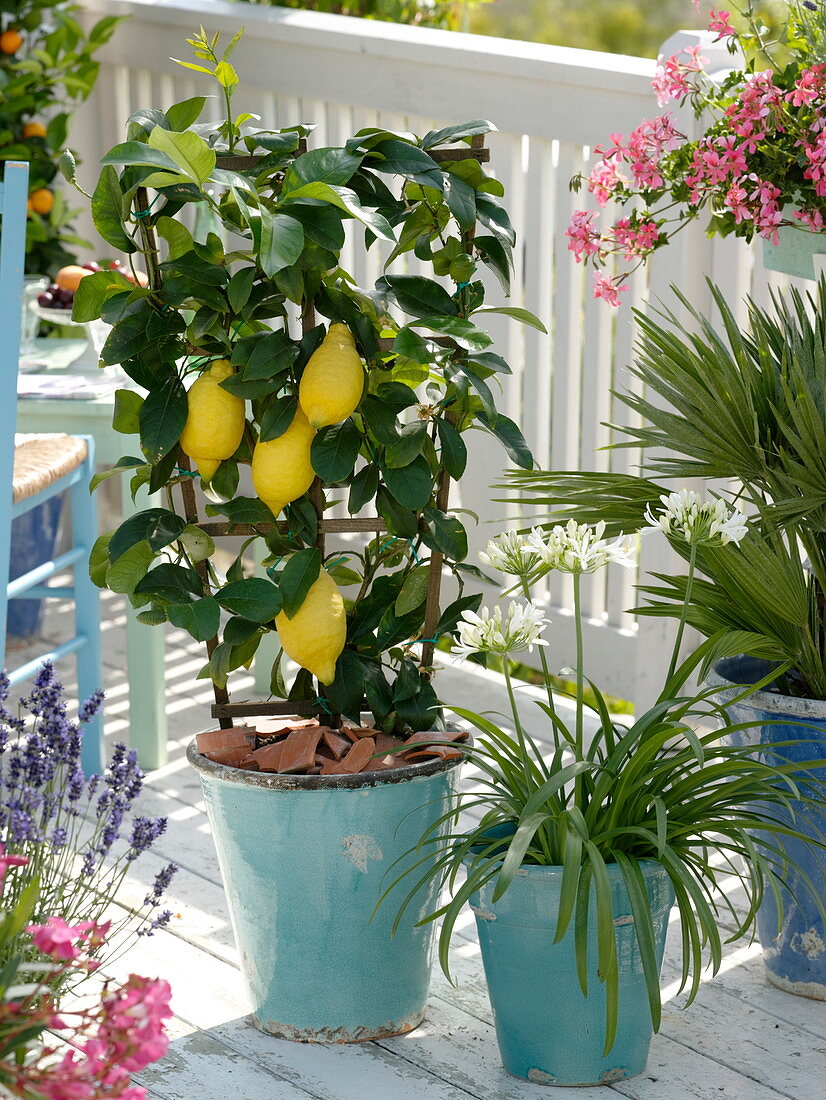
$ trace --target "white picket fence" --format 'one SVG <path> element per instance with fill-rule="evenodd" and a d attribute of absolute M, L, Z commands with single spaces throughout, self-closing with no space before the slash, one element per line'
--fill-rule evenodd
<path fill-rule="evenodd" d="M 633 470 L 638 456 L 631 450 L 604 451 L 612 436 L 605 423 L 628 418 L 610 390 L 625 387 L 635 336 L 631 307 L 670 297 L 669 286 L 676 283 L 701 309 L 709 306 L 704 277 L 711 277 L 737 302 L 752 285 L 761 299 L 768 284 L 750 249 L 735 241 L 708 241 L 699 228 L 682 233 L 644 272 L 634 276 L 622 307 L 614 312 L 590 295 L 590 278 L 571 258 L 564 233 L 571 212 L 591 198 L 569 192 L 569 178 L 589 164 L 592 148 L 614 132 L 628 133 L 643 119 L 659 112 L 650 86 L 655 64 L 649 60 L 214 0 L 83 0 L 89 19 L 112 13 L 130 16 L 104 51 L 99 87 L 80 113 L 72 137 L 84 161 L 79 176 L 93 187 L 101 154 L 124 137 L 124 121 L 137 107 L 162 106 L 206 91 L 204 83 L 169 59 L 190 57 L 184 37 L 203 23 L 210 32 L 221 31 L 224 42 L 244 23 L 247 33 L 233 60 L 242 77 L 236 107 L 261 115 L 263 126 L 315 123 L 314 145 L 337 144 L 364 126 L 377 125 L 417 132 L 467 119 L 488 118 L 499 128 L 489 137 L 493 171 L 502 182 L 519 241 L 512 301 L 535 312 L 549 329 L 546 336 L 501 317 L 496 322 L 497 347 L 514 367 L 501 398 L 501 409 L 521 425 L 540 466 L 545 468 Z M 634 575 L 620 568 L 588 579 L 585 594 L 589 674 L 611 694 L 647 701 L 661 680 L 670 628 L 657 620 L 636 621 L 625 610 L 634 604 Z M 474 549 L 519 518 L 503 505 L 490 503 L 491 487 L 508 461 L 491 437 L 479 434 L 461 490 L 461 505 L 481 516 L 473 537 Z M 572 661 L 573 630 L 570 585 L 556 579 L 546 593 L 553 622 L 548 635 L 553 661 L 558 667 Z M 362 284 L 381 275 L 379 253 L 353 250 L 348 258 Z M 663 548 L 646 539 L 645 564 L 658 567 L 668 562 Z M 217 120 L 221 105 L 214 99 L 212 109 Z"/>

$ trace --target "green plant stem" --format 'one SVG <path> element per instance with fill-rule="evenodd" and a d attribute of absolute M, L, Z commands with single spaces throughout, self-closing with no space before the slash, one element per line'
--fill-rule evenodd
<path fill-rule="evenodd" d="M 542 668 L 549 708 L 555 715 L 556 709 L 551 684 L 551 680 L 544 646 L 538 646 L 540 661 Z M 520 581 L 523 593 L 526 599 L 530 602 L 531 598 L 530 588 L 525 577 L 521 577 Z M 555 726 L 553 726 L 553 735 L 555 748 L 559 748 L 558 733 Z"/>
<path fill-rule="evenodd" d="M 582 759 L 583 751 L 584 685 L 584 674 L 583 665 L 584 655 L 581 614 L 581 573 L 573 573 L 573 592 L 574 614 L 576 634 L 576 724 L 575 741 L 578 760 Z"/>
<path fill-rule="evenodd" d="M 518 710 L 516 699 L 508 666 L 508 655 L 503 653 L 503 670 L 516 732 L 525 773 L 526 781 L 532 769 L 532 763 L 529 757 L 525 737 Z"/>
<path fill-rule="evenodd" d="M 666 683 L 670 682 L 678 663 L 680 649 L 685 628 L 696 566 L 696 559 L 697 551 L 696 544 L 692 542 L 690 552 L 688 574 L 686 584 L 685 595 L 668 672 L 666 679 Z"/>

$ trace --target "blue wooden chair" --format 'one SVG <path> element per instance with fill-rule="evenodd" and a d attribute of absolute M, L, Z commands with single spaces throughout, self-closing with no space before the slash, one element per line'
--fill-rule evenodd
<path fill-rule="evenodd" d="M 75 605 L 75 636 L 9 672 L 12 685 L 31 677 L 46 660 L 54 662 L 76 653 L 79 697 L 82 701 L 102 686 L 99 592 L 88 575 L 88 558 L 98 531 L 96 503 L 88 488 L 94 469 L 94 447 L 92 437 L 61 435 L 15 435 L 18 367 L 28 188 L 28 164 L 7 162 L 0 188 L 0 417 L 0 637 L 2 641 L 1 665 L 5 664 L 7 605 L 9 598 L 72 598 Z M 67 490 L 71 519 L 72 547 L 52 560 L 26 572 L 8 584 L 12 520 L 46 500 Z M 81 761 L 87 774 L 103 769 L 102 717 L 100 713 L 85 726 Z M 71 587 L 46 585 L 47 579 L 72 567 L 75 581 Z"/>

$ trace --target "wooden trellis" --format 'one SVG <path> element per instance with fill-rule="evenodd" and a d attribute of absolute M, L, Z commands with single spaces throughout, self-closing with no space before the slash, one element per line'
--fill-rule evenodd
<path fill-rule="evenodd" d="M 338 728 L 343 718 L 340 713 L 331 713 L 320 704 L 324 691 L 321 684 L 315 699 L 231 703 L 228 691 L 213 682 L 215 701 L 211 712 L 223 728 L 231 727 L 235 720 L 255 716 L 318 716 L 324 724 Z M 201 521 L 192 478 L 185 475 L 180 484 L 185 520 L 213 538 L 265 535 L 274 529 L 281 533 L 288 533 L 287 522 L 249 524 Z M 388 533 L 382 518 L 324 519 L 322 483 L 317 476 L 308 493 L 317 517 L 316 545 L 324 561 L 326 536 L 331 534 Z M 440 597 L 444 555 L 433 549 L 430 559 L 420 667 L 427 668 L 432 662 L 436 641 L 435 632 L 440 616 Z M 150 207 L 146 190 L 139 187 L 136 193 L 137 214 L 150 287 L 159 290 L 162 284 L 159 265 L 159 251 L 153 227 L 148 217 Z M 468 146 L 427 151 L 436 163 L 473 159 L 480 163 L 490 162 L 490 151 L 484 144 L 484 135 L 475 135 Z M 260 158 L 255 156 L 232 156 L 217 157 L 217 167 L 238 171 L 254 170 Z M 440 512 L 447 512 L 451 477 L 442 466 L 437 477 L 435 501 Z M 302 312 L 302 329 L 305 333 L 316 327 L 317 317 L 311 301 Z M 194 565 L 205 585 L 209 585 L 209 569 L 205 560 Z M 379 352 L 388 353 L 392 350 L 392 339 L 378 339 Z M 205 642 L 210 659 L 218 643 L 218 634 Z M 456 344 L 448 337 L 439 337 L 434 341 L 442 346 L 456 349 Z M 473 241 L 474 231 L 473 227 L 462 234 L 467 244 Z M 189 458 L 181 455 L 181 469 L 190 472 Z M 296 155 L 307 152 L 306 140 L 301 138 Z"/>

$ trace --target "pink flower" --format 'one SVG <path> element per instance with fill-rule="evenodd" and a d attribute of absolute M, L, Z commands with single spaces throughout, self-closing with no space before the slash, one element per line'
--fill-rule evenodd
<path fill-rule="evenodd" d="M 723 38 L 736 35 L 736 29 L 730 24 L 731 12 L 720 10 L 711 9 L 711 18 L 708 27 L 708 31 L 717 33 L 717 41 Z"/>
<path fill-rule="evenodd" d="M 27 865 L 30 861 L 27 857 L 11 855 L 7 855 L 5 849 L 5 845 L 0 841 L 0 893 L 2 893 L 2 886 L 7 870 L 12 867 L 19 867 Z"/>
<path fill-rule="evenodd" d="M 117 1064 L 131 1073 L 140 1070 L 166 1053 L 169 1040 L 165 1033 L 163 1021 L 173 1014 L 168 1004 L 172 993 L 169 984 L 161 979 L 151 980 L 131 974 L 127 983 L 104 1001 L 106 1017 L 101 1026 L 101 1036 L 115 1052 Z"/>
<path fill-rule="evenodd" d="M 590 174 L 587 188 L 594 194 L 599 205 L 605 205 L 611 198 L 614 192 L 623 182 L 618 172 L 616 158 L 608 159 L 603 158 L 595 165 Z"/>
<path fill-rule="evenodd" d="M 624 251 L 624 258 L 629 261 L 652 250 L 659 237 L 658 229 L 654 221 L 642 222 L 636 226 L 632 225 L 629 218 L 619 219 L 614 227 L 614 240 Z"/>
<path fill-rule="evenodd" d="M 738 225 L 744 220 L 752 218 L 752 211 L 747 202 L 748 192 L 741 186 L 735 183 L 727 191 L 724 202 L 734 214 L 735 221 Z"/>
<path fill-rule="evenodd" d="M 593 297 L 598 299 L 601 298 L 610 305 L 615 307 L 620 305 L 620 301 L 619 294 L 627 290 L 627 284 L 619 284 L 619 277 L 613 279 L 600 273 L 596 273 L 594 278 Z"/>
<path fill-rule="evenodd" d="M 821 232 L 824 227 L 824 219 L 822 214 L 819 210 L 813 209 L 802 209 L 793 212 L 793 217 L 803 222 L 808 228 L 814 232 Z"/>
<path fill-rule="evenodd" d="M 48 918 L 44 925 L 29 925 L 26 930 L 31 934 L 34 945 L 42 953 L 54 959 L 69 961 L 78 958 L 81 952 L 76 943 L 83 938 L 84 933 L 88 930 L 82 925 L 70 926 L 60 917 L 53 916 Z"/>
<path fill-rule="evenodd" d="M 796 82 L 794 90 L 786 94 L 786 100 L 796 106 L 811 105 L 821 96 L 824 86 L 824 65 L 814 65 L 802 71 Z"/>
<path fill-rule="evenodd" d="M 701 71 L 707 59 L 700 56 L 700 46 L 686 48 L 679 53 L 665 59 L 659 58 L 652 87 L 656 94 L 659 104 L 663 105 L 673 99 L 681 99 L 693 90 L 694 86 L 688 79 L 689 74 Z"/>
<path fill-rule="evenodd" d="M 600 245 L 600 234 L 591 224 L 596 215 L 595 212 L 580 211 L 574 212 L 566 232 L 568 239 L 568 250 L 573 251 L 577 261 L 582 262 L 583 258 L 598 253 Z"/>

